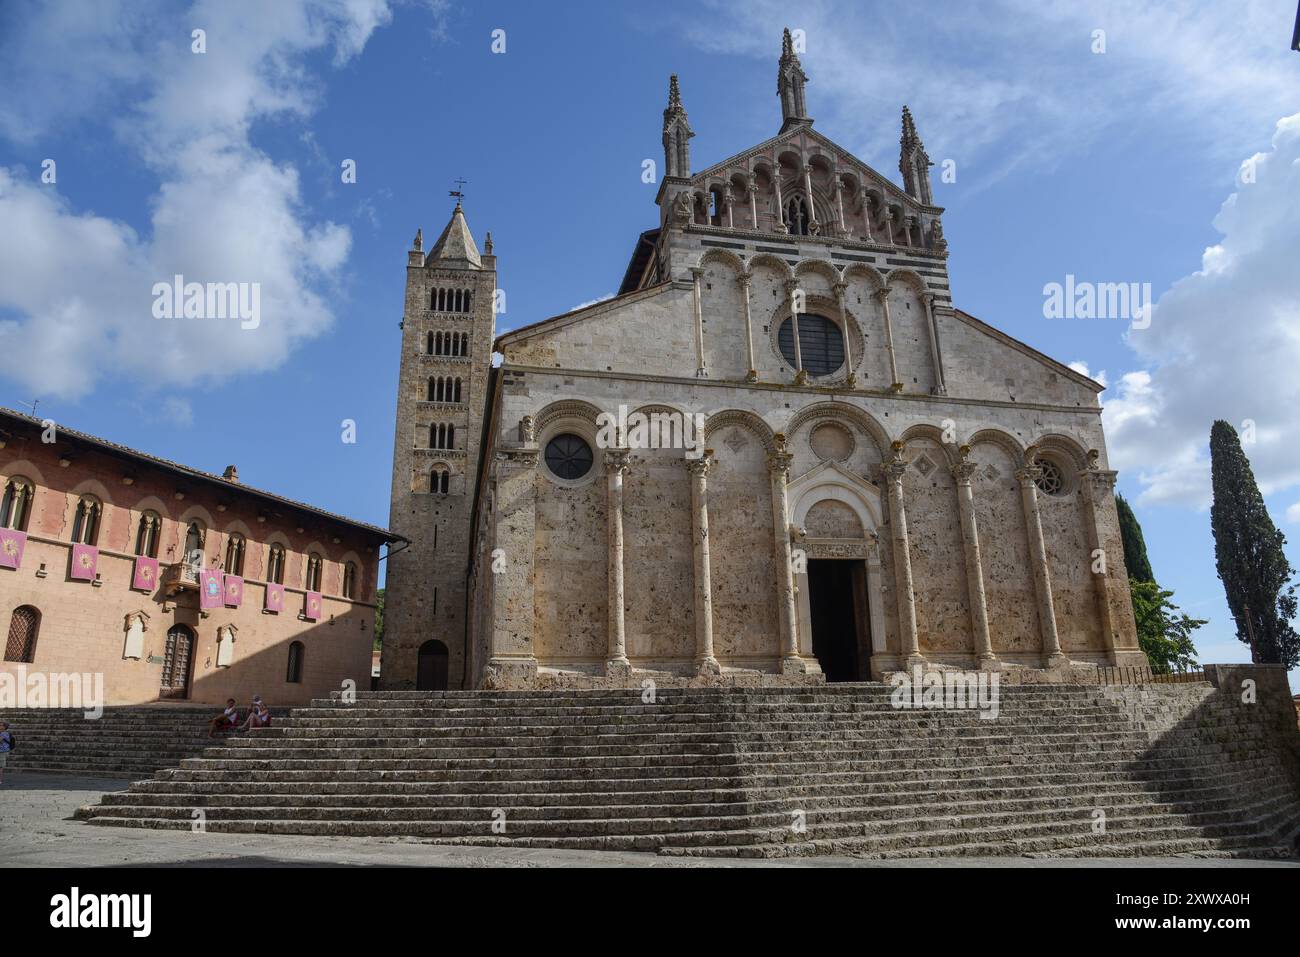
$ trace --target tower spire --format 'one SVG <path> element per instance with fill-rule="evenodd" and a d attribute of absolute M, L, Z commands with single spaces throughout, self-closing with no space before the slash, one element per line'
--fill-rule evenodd
<path fill-rule="evenodd" d="M 690 127 L 687 114 L 682 104 L 677 74 L 670 76 L 668 105 L 663 114 L 663 144 L 665 155 L 665 176 L 685 178 L 690 177 L 690 160 L 689 139 L 695 135 Z"/>
<path fill-rule="evenodd" d="M 902 125 L 900 137 L 900 154 L 899 167 L 905 191 L 911 196 L 926 205 L 934 205 L 928 169 L 932 164 L 917 132 L 913 117 L 908 106 L 904 105 L 902 111 Z"/>
<path fill-rule="evenodd" d="M 802 68 L 794 47 L 794 41 L 790 30 L 787 26 L 783 31 L 782 50 L 778 68 L 778 84 L 777 93 L 781 101 L 783 122 L 782 132 L 794 125 L 801 123 L 812 123 L 806 112 L 805 85 L 808 79 Z"/>

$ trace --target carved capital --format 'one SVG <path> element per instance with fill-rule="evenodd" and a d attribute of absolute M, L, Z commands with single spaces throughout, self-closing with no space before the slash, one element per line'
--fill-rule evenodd
<path fill-rule="evenodd" d="M 535 449 L 498 449 L 495 453 L 495 460 L 501 466 L 516 469 L 529 469 L 536 468 L 539 458 L 539 450 Z"/>
<path fill-rule="evenodd" d="M 888 287 L 885 287 L 875 290 L 872 294 L 875 299 L 883 305 L 887 305 L 889 293 Z"/>
<path fill-rule="evenodd" d="M 688 458 L 684 460 L 685 467 L 690 472 L 693 477 L 698 477 L 702 478 L 707 476 L 711 463 L 709 457 L 711 450 L 706 450 L 705 454 L 697 458 Z"/>
<path fill-rule="evenodd" d="M 767 454 L 767 467 L 770 472 L 785 474 L 788 470 L 793 459 L 793 454 L 785 451 L 775 451 Z"/>
<path fill-rule="evenodd" d="M 698 283 L 703 277 L 705 273 L 705 268 L 697 266 L 695 267 L 690 267 L 690 272 L 694 280 Z"/>
<path fill-rule="evenodd" d="M 836 297 L 842 305 L 847 291 L 847 282 L 839 281 L 833 284 L 832 289 Z"/>
<path fill-rule="evenodd" d="M 792 297 L 800 289 L 801 285 L 799 279 L 796 278 L 786 279 L 784 284 L 787 294 Z"/>
<path fill-rule="evenodd" d="M 975 463 L 963 460 L 952 466 L 951 471 L 954 478 L 959 484 L 970 484 L 976 469 Z"/>
<path fill-rule="evenodd" d="M 1043 473 L 1041 467 L 1029 465 L 1017 469 L 1014 474 L 1017 480 L 1024 486 L 1034 485 Z"/>
<path fill-rule="evenodd" d="M 630 466 L 630 451 L 625 449 L 611 449 L 605 451 L 603 462 L 606 473 L 612 475 L 626 473 Z"/>
<path fill-rule="evenodd" d="M 752 273 L 746 271 L 739 274 L 738 278 L 738 282 L 742 289 L 748 291 L 750 287 L 752 279 Z"/>

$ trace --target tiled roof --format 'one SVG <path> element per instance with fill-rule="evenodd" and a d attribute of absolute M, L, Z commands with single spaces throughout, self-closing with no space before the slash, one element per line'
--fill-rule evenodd
<path fill-rule="evenodd" d="M 61 438 L 72 439 L 99 449 L 103 451 L 180 474 L 220 488 L 224 491 L 248 496 L 299 510 L 324 519 L 362 530 L 390 542 L 408 540 L 383 528 L 355 520 L 300 502 L 159 457 L 58 424 L 57 431 Z M 43 420 L 0 406 L 0 429 L 3 429 L 3 420 L 7 419 L 39 429 L 43 428 Z"/>

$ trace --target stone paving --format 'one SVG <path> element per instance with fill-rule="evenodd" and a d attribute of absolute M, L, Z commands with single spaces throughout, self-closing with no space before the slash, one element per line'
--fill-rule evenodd
<path fill-rule="evenodd" d="M 103 793 L 125 789 L 128 782 L 121 779 L 10 771 L 0 787 L 0 867 L 68 866 L 73 867 L 155 866 L 206 867 L 267 866 L 604 867 L 794 866 L 799 867 L 1138 867 L 1297 867 L 1300 862 L 1191 858 L 1058 859 L 1002 858 L 929 859 L 914 861 L 871 861 L 830 856 L 773 860 L 673 859 L 646 853 L 434 846 L 411 841 L 344 837 L 320 837 L 247 834 L 192 834 L 188 832 L 92 827 L 70 819 L 77 807 L 97 800 Z"/>

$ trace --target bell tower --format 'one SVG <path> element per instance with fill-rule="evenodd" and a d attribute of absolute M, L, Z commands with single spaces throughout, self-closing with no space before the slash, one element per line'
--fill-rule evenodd
<path fill-rule="evenodd" d="M 411 541 L 408 547 L 393 552 L 388 565 L 380 684 L 385 690 L 461 688 L 465 665 L 466 595 L 473 504 L 494 336 L 494 295 L 496 288 L 496 261 L 489 233 L 481 255 L 468 226 L 458 192 L 449 222 L 427 255 L 419 230 L 408 253 L 405 305 L 403 319 L 389 527 Z"/>

